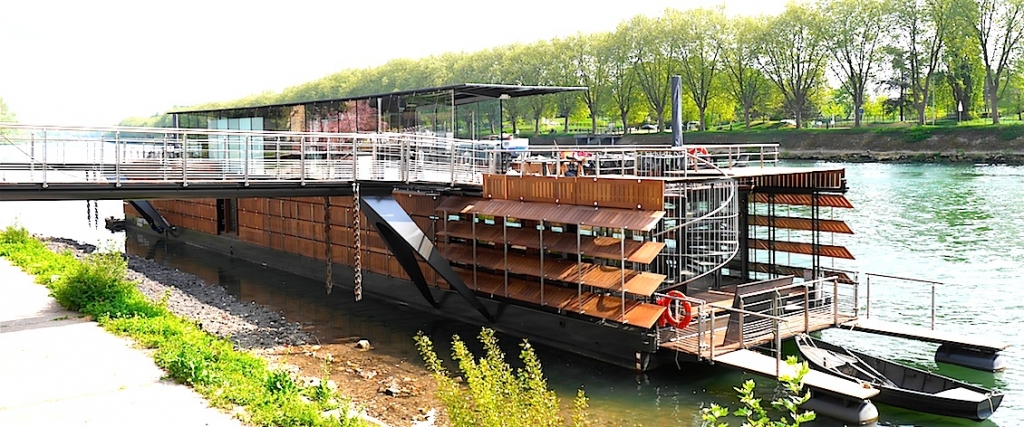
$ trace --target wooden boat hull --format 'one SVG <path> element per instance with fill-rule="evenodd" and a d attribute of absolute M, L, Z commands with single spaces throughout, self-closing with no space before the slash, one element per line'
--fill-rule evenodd
<path fill-rule="evenodd" d="M 798 336 L 796 340 L 801 356 L 811 364 L 815 369 L 833 374 L 855 382 L 870 383 L 881 391 L 873 400 L 877 402 L 926 413 L 977 420 L 984 420 L 991 416 L 1001 403 L 1003 394 L 964 382 L 861 353 L 844 349 L 806 336 Z M 887 384 L 872 380 L 866 373 L 873 370 L 892 382 Z M 866 365 L 860 370 L 853 367 L 855 358 L 851 356 L 855 356 Z"/>

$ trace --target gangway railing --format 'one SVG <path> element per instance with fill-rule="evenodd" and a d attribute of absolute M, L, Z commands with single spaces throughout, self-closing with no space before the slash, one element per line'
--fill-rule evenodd
<path fill-rule="evenodd" d="M 930 329 L 935 331 L 936 319 L 936 291 L 938 286 L 946 287 L 952 284 L 943 282 L 876 273 L 863 272 L 865 279 L 866 300 L 865 303 L 865 318 L 870 318 L 871 314 L 871 298 L 872 277 L 876 278 L 876 282 L 880 279 L 887 279 L 896 282 L 896 286 L 905 285 L 921 285 L 930 287 L 930 305 L 929 307 Z M 902 312 L 909 311 L 906 307 Z"/>
<path fill-rule="evenodd" d="M 588 175 L 620 175 L 658 177 L 721 174 L 722 167 L 773 166 L 778 160 L 778 146 L 773 144 L 721 145 L 694 153 L 684 147 L 641 146 L 530 147 L 528 152 L 501 149 L 500 141 L 475 141 L 416 134 L 386 133 L 340 133 L 164 128 L 53 126 L 0 123 L 0 179 L 43 185 L 60 182 L 113 182 L 118 185 L 127 180 L 142 180 L 187 185 L 191 182 L 233 182 L 245 185 L 255 181 L 343 182 L 369 180 L 432 183 L 454 185 L 480 185 L 484 174 L 505 172 L 511 162 L 543 157 L 560 165 L 562 152 L 586 153 L 592 169 Z M 29 175 L 8 176 L 23 171 Z"/>
<path fill-rule="evenodd" d="M 683 350 L 695 354 L 699 360 L 714 361 L 716 356 L 734 350 L 775 342 L 775 349 L 780 348 L 780 341 L 796 335 L 839 325 L 858 316 L 858 294 L 856 285 L 840 283 L 834 276 L 761 290 L 739 295 L 744 301 L 744 309 L 727 306 L 715 306 L 702 299 L 686 296 L 656 293 L 655 299 L 667 298 L 669 309 L 674 316 L 680 315 L 683 300 L 690 304 L 693 321 L 684 328 L 677 328 L 671 325 L 659 328 L 659 342 L 682 342 Z M 731 325 L 735 329 L 731 341 L 725 339 Z M 722 317 L 730 318 L 722 325 Z M 755 319 L 747 322 L 747 316 Z"/>

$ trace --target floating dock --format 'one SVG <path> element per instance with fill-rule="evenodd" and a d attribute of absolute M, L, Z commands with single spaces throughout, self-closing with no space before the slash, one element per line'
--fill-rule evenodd
<path fill-rule="evenodd" d="M 954 346 L 970 348 L 987 352 L 996 352 L 1006 349 L 1009 345 L 1003 342 L 987 338 L 983 336 L 968 336 L 951 332 L 934 330 L 922 327 L 902 324 L 869 318 L 863 318 L 850 321 L 840 326 L 844 329 L 864 332 Z"/>

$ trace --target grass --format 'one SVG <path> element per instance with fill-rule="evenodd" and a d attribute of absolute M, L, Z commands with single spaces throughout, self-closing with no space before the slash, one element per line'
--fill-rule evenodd
<path fill-rule="evenodd" d="M 169 377 L 180 383 L 189 385 L 209 400 L 213 406 L 234 410 L 243 421 L 259 426 L 363 426 L 366 422 L 348 416 L 348 402 L 333 389 L 325 379 L 315 386 L 302 386 L 288 371 L 271 369 L 263 359 L 246 352 L 236 350 L 229 341 L 215 337 L 201 330 L 191 321 L 171 313 L 163 304 L 150 301 L 125 276 L 127 266 L 120 254 L 113 252 L 96 252 L 79 261 L 71 252 L 54 253 L 22 227 L 11 226 L 0 232 L 0 255 L 27 272 L 36 276 L 36 281 L 46 286 L 61 306 L 93 316 L 108 331 L 134 339 L 140 346 L 154 350 L 153 354 L 156 364 L 167 371 Z M 323 416 L 324 412 L 336 410 L 340 417 Z"/>

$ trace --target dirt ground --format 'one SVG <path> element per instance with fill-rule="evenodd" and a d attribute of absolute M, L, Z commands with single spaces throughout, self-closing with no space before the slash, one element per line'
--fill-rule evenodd
<path fill-rule="evenodd" d="M 429 425 L 422 422 L 432 419 L 433 425 L 442 426 L 449 425 L 441 403 L 435 396 L 436 387 L 431 375 L 418 360 L 412 362 L 376 353 L 371 346 L 366 350 L 358 349 L 355 342 L 334 344 L 290 346 L 268 351 L 262 355 L 273 361 L 298 367 L 301 377 L 321 378 L 329 372 L 329 378 L 336 383 L 341 394 L 350 398 L 355 405 L 364 409 L 366 413 L 392 426 Z"/>

